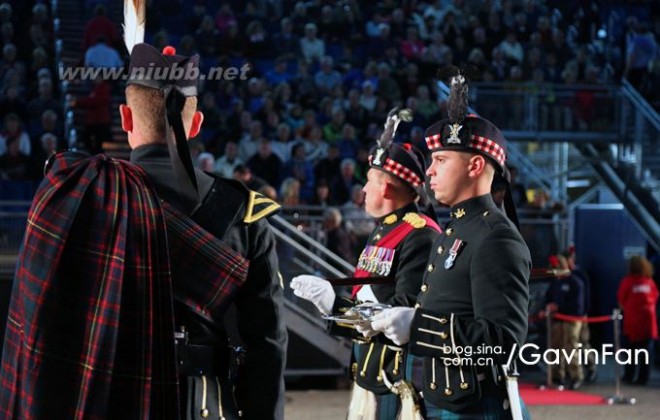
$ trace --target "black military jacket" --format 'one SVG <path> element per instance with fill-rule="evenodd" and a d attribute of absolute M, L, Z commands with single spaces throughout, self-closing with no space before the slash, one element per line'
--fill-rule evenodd
<path fill-rule="evenodd" d="M 368 239 L 358 265 L 373 271 L 370 276 L 381 276 L 378 272 L 378 264 L 370 264 L 368 255 L 376 244 L 403 223 L 411 224 L 413 228 L 395 248 L 387 276 L 392 277 L 392 282 L 388 284 L 375 284 L 370 286 L 379 302 L 395 306 L 411 306 L 415 304 L 427 258 L 429 249 L 439 234 L 437 230 L 429 225 L 420 215 L 416 204 L 411 203 L 379 219 L 376 227 Z M 353 357 L 352 372 L 355 379 L 362 387 L 378 394 L 389 393 L 381 375 L 381 369 L 385 369 L 389 380 L 393 382 L 402 378 L 404 353 L 381 334 L 368 341 L 351 326 L 339 326 L 331 324 L 331 333 L 351 337 L 357 340 Z M 333 312 L 343 313 L 359 302 L 351 299 L 338 297 L 335 301 Z M 388 259 L 388 253 L 380 253 L 382 261 Z M 373 254 L 378 258 L 379 253 Z"/>
<path fill-rule="evenodd" d="M 467 200 L 451 208 L 451 219 L 443 228 L 443 233 L 433 245 L 418 298 L 417 309 L 412 323 L 409 347 L 411 354 L 424 357 L 423 377 L 413 378 L 417 388 L 423 392 L 424 399 L 437 406 L 455 411 L 470 405 L 479 399 L 482 391 L 500 390 L 504 388 L 496 384 L 499 375 L 493 366 L 505 364 L 514 343 L 519 347 L 525 341 L 527 329 L 528 283 L 531 267 L 530 253 L 518 230 L 496 206 L 489 194 Z M 492 358 L 491 367 L 476 366 L 489 361 L 484 358 Z"/>
<path fill-rule="evenodd" d="M 175 322 L 186 328 L 191 344 L 210 345 L 216 347 L 216 357 L 223 358 L 217 363 L 225 366 L 229 364 L 227 348 L 231 329 L 235 328 L 246 350 L 246 358 L 235 383 L 223 388 L 223 400 L 235 397 L 244 417 L 248 419 L 283 419 L 284 399 L 283 373 L 286 359 L 287 334 L 282 315 L 283 296 L 274 236 L 265 217 L 278 210 L 280 206 L 257 193 L 248 190 L 239 182 L 209 175 L 196 169 L 202 204 L 191 217 L 196 222 L 249 260 L 248 277 L 238 293 L 234 302 L 235 318 L 224 325 L 211 324 L 188 311 L 184 307 L 175 304 Z M 167 147 L 163 145 L 141 146 L 131 152 L 131 160 L 143 169 L 148 174 L 161 198 L 181 209 L 176 179 L 171 165 Z M 237 386 L 235 395 L 225 395 L 233 386 Z M 172 265 L 176 264 L 176 256 L 170 256 Z M 225 412 L 225 418 L 232 419 L 232 413 Z M 226 369 L 220 368 L 222 375 L 226 375 Z"/>

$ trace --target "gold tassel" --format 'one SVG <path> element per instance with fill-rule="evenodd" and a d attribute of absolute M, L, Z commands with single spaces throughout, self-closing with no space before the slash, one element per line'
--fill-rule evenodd
<path fill-rule="evenodd" d="M 412 384 L 403 380 L 400 380 L 392 384 L 387 377 L 386 373 L 382 370 L 383 379 L 385 384 L 391 392 L 397 395 L 401 402 L 401 407 L 397 415 L 396 420 L 424 420 L 419 404 L 417 394 Z"/>
<path fill-rule="evenodd" d="M 348 411 L 347 420 L 376 420 L 377 403 L 375 394 L 361 387 L 355 382 L 354 382 Z"/>
<path fill-rule="evenodd" d="M 418 402 L 412 385 L 404 381 L 398 381 L 394 386 L 398 385 L 399 395 L 401 402 L 401 408 L 397 417 L 397 420 L 423 420 Z"/>

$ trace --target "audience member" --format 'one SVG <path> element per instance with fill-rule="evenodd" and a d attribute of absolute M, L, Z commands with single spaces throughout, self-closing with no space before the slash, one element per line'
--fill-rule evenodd
<path fill-rule="evenodd" d="M 234 169 L 239 165 L 243 164 L 242 160 L 238 156 L 238 145 L 233 141 L 229 141 L 225 143 L 224 154 L 215 161 L 214 168 L 214 172 L 219 175 L 226 178 L 232 178 L 234 175 Z"/>
<path fill-rule="evenodd" d="M 585 315 L 584 294 L 584 285 L 577 277 L 572 274 L 558 277 L 552 283 L 546 294 L 546 303 L 551 311 L 567 315 L 581 317 Z M 551 347 L 555 349 L 562 349 L 568 354 L 579 348 L 580 336 L 583 321 L 567 321 L 554 319 L 552 326 L 552 340 Z M 562 357 L 554 379 L 561 385 L 566 385 L 573 390 L 581 387 L 584 379 L 584 375 L 578 358 L 567 359 Z M 562 270 L 570 270 L 565 256 L 559 255 L 551 259 L 551 267 Z"/>
<path fill-rule="evenodd" d="M 623 310 L 623 333 L 628 341 L 628 348 L 631 354 L 636 354 L 640 350 L 646 350 L 647 354 L 653 354 L 651 346 L 653 341 L 658 338 L 658 328 L 656 316 L 656 309 L 659 293 L 653 278 L 653 271 L 652 266 L 648 260 L 641 256 L 632 256 L 629 261 L 629 268 L 628 273 L 622 280 L 617 293 L 617 298 L 620 306 Z M 644 357 L 638 357 L 639 364 L 629 363 L 625 364 L 624 382 L 646 385 L 650 376 L 651 362 L 647 363 Z"/>
<path fill-rule="evenodd" d="M 86 110 L 85 126 L 82 135 L 82 143 L 94 154 L 103 152 L 103 142 L 112 140 L 111 125 L 111 113 L 110 108 L 112 103 L 110 83 L 98 76 L 94 81 L 94 87 L 88 96 L 79 98 L 72 99 L 70 105 L 73 107 L 79 107 Z"/>
<path fill-rule="evenodd" d="M 83 35 L 82 46 L 83 53 L 85 53 L 91 46 L 95 44 L 99 37 L 105 38 L 110 46 L 117 47 L 121 39 L 117 30 L 116 23 L 107 17 L 107 10 L 104 4 L 100 3 L 94 7 L 94 17 L 86 23 Z"/>
<path fill-rule="evenodd" d="M 252 156 L 246 163 L 246 164 L 254 174 L 264 180 L 270 185 L 277 189 L 280 185 L 284 174 L 284 169 L 282 160 L 273 152 L 272 143 L 269 139 L 264 138 L 259 145 L 257 153 Z"/>
<path fill-rule="evenodd" d="M 94 45 L 87 49 L 84 59 L 84 64 L 86 67 L 99 68 L 115 68 L 123 66 L 124 63 L 116 49 L 109 45 L 104 35 L 97 35 Z"/>

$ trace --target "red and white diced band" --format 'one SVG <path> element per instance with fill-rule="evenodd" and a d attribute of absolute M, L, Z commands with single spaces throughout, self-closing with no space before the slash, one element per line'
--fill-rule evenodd
<path fill-rule="evenodd" d="M 411 170 L 405 166 L 395 161 L 390 158 L 386 158 L 385 164 L 382 166 L 383 170 L 389 172 L 407 182 L 414 187 L 416 187 L 422 184 L 420 177 Z"/>
<path fill-rule="evenodd" d="M 471 139 L 469 147 L 483 152 L 490 156 L 502 166 L 504 166 L 506 158 L 504 149 L 497 143 L 490 139 L 476 135 L 471 135 Z M 430 135 L 425 138 L 426 143 L 429 150 L 434 151 L 437 149 L 442 149 L 443 147 L 441 140 L 441 134 Z"/>

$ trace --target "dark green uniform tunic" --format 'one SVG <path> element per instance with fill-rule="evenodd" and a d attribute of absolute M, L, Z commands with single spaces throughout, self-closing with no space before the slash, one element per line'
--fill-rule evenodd
<path fill-rule="evenodd" d="M 457 413 L 458 417 L 485 416 L 493 413 L 493 407 L 502 410 L 507 408 L 505 385 L 497 365 L 505 364 L 514 344 L 519 347 L 525 341 L 527 329 L 528 283 L 531 267 L 530 253 L 519 232 L 506 216 L 495 207 L 490 194 L 467 200 L 451 208 L 451 219 L 443 228 L 443 233 L 433 244 L 418 298 L 417 309 L 411 327 L 409 350 L 411 354 L 408 364 L 414 366 L 406 375 L 422 393 L 429 418 L 446 418 L 446 414 Z"/>

